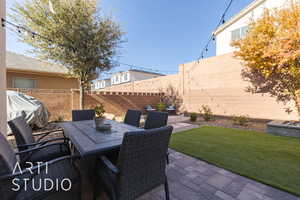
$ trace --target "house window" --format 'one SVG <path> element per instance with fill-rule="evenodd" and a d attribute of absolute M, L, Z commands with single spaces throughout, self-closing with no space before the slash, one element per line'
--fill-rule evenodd
<path fill-rule="evenodd" d="M 36 88 L 36 80 L 32 79 L 24 78 L 14 77 L 13 80 L 13 84 L 12 82 L 13 88 Z"/>
<path fill-rule="evenodd" d="M 114 75 L 111 79 L 111 83 L 114 84 L 115 84 L 115 77 Z"/>
<path fill-rule="evenodd" d="M 126 73 L 125 76 L 125 81 L 129 81 L 129 73 Z"/>
<path fill-rule="evenodd" d="M 235 41 L 245 38 L 249 28 L 249 26 L 244 26 L 244 27 L 237 29 L 233 30 L 231 33 L 231 40 L 234 41 Z"/>
<path fill-rule="evenodd" d="M 102 81 L 101 84 L 101 88 L 105 88 L 105 81 Z"/>

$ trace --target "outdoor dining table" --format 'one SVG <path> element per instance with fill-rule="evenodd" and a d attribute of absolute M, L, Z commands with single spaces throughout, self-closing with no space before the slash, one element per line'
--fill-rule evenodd
<path fill-rule="evenodd" d="M 105 120 L 104 123 L 111 125 L 111 131 L 100 131 L 96 129 L 94 120 L 86 120 L 84 121 L 77 121 L 58 123 L 57 125 L 61 127 L 64 131 L 64 135 L 71 141 L 72 147 L 76 147 L 71 151 L 74 153 L 79 153 L 81 158 L 77 163 L 81 174 L 82 182 L 82 199 L 85 200 L 90 200 L 95 199 L 95 191 L 101 189 L 101 187 L 95 188 L 96 182 L 96 175 L 95 177 L 96 170 L 100 170 L 97 167 L 97 156 L 117 150 L 121 146 L 123 139 L 125 133 L 131 131 L 139 131 L 144 129 L 139 128 L 112 120 Z"/>
<path fill-rule="evenodd" d="M 66 137 L 69 138 L 72 143 L 80 154 L 81 157 L 89 156 L 90 155 L 101 154 L 116 149 L 121 146 L 124 134 L 130 131 L 139 131 L 143 129 L 137 127 L 122 123 L 112 120 L 107 120 L 107 118 L 103 123 L 111 125 L 111 130 L 107 131 L 100 131 L 96 129 L 94 121 L 95 120 L 76 121 L 59 123 L 58 125 L 62 128 Z"/>

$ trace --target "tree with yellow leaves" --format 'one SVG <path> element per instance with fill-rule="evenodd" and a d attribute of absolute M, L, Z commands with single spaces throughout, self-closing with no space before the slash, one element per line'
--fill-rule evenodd
<path fill-rule="evenodd" d="M 300 116 L 300 103 L 298 94 L 300 90 L 300 4 L 291 4 L 290 6 L 282 9 L 266 9 L 262 17 L 250 23 L 248 32 L 245 38 L 238 41 L 234 41 L 232 45 L 238 49 L 235 53 L 235 56 L 243 60 L 244 66 L 242 74 L 245 80 L 250 81 L 252 86 L 248 88 L 248 92 L 259 93 L 268 93 L 277 98 L 277 100 L 282 102 L 295 101 L 298 113 Z"/>

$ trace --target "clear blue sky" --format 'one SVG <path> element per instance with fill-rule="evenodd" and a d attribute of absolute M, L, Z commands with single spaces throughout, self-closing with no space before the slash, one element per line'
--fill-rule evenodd
<path fill-rule="evenodd" d="M 201 50 L 206 43 L 210 35 L 216 26 L 229 0 L 212 0 L 208 1 L 200 0 L 190 0 L 186 1 L 172 0 L 130 0 L 126 1 L 122 0 L 102 0 L 101 6 L 104 13 L 111 16 L 120 24 L 122 29 L 127 33 L 124 38 L 128 41 L 122 45 L 121 56 L 118 60 L 121 62 L 143 66 L 149 66 L 156 70 L 171 71 L 177 71 L 180 64 L 196 60 L 200 55 Z M 25 54 L 29 47 L 19 42 L 16 36 L 13 32 L 8 31 L 7 36 L 7 50 Z M 226 20 L 238 12 L 254 0 L 235 0 L 226 17 Z M 7 0 L 7 13 L 10 13 L 10 8 L 16 1 L 21 2 L 24 0 Z M 215 56 L 215 45 L 212 43 L 206 56 Z M 128 68 L 122 66 L 114 69 L 114 71 L 124 70 Z"/>

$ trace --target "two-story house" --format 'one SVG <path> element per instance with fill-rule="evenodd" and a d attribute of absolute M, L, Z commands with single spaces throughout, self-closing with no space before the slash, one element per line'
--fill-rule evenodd
<path fill-rule="evenodd" d="M 117 85 L 121 84 L 126 83 L 137 81 L 154 78 L 162 76 L 164 76 L 164 74 L 163 74 L 152 72 L 142 70 L 132 69 L 127 71 L 118 72 L 114 74 L 108 79 L 103 79 L 95 81 L 93 85 L 93 89 L 97 90 L 99 89 L 103 89 L 112 85 Z"/>
<path fill-rule="evenodd" d="M 101 89 L 102 89 L 111 85 L 111 79 L 109 78 L 105 79 L 103 79 L 95 81 L 92 86 L 92 89 L 96 90 Z"/>
<path fill-rule="evenodd" d="M 231 45 L 232 41 L 236 40 L 241 39 L 247 34 L 248 26 L 251 21 L 261 17 L 265 9 L 266 8 L 270 9 L 275 8 L 281 8 L 288 5 L 293 2 L 299 2 L 299 0 L 255 0 L 239 13 L 233 17 L 231 19 L 221 26 L 213 33 L 216 38 L 216 54 L 217 56 L 229 53 L 232 53 L 235 49 Z"/>

